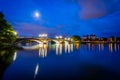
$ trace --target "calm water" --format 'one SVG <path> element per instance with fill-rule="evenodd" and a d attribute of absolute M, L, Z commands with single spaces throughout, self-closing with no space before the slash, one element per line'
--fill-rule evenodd
<path fill-rule="evenodd" d="M 0 76 L 2 80 L 120 80 L 120 44 L 83 44 L 75 43 L 77 44 L 73 44 L 61 45 L 63 44 L 57 45 L 45 45 L 42 47 L 36 50 L 17 50 L 13 48 L 3 49 L 5 50 L 0 50 Z"/>

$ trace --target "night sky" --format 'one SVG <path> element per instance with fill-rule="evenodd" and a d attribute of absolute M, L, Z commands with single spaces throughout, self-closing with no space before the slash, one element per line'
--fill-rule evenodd
<path fill-rule="evenodd" d="M 75 35 L 75 34 L 78 35 L 82 36 L 88 34 L 95 34 L 98 36 L 109 36 L 113 35 L 116 36 L 120 36 L 120 0 L 0 0 L 0 11 L 4 13 L 5 17 L 8 21 L 18 33 L 19 36 L 38 36 L 39 33 L 48 33 L 49 36 L 62 35 L 68 36 Z"/>

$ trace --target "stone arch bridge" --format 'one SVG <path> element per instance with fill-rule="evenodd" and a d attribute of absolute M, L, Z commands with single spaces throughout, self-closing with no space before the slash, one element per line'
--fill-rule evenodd
<path fill-rule="evenodd" d="M 27 38 L 23 37 L 25 38 L 17 38 L 15 44 L 19 44 L 18 43 L 26 41 L 27 43 L 27 41 L 30 42 L 31 41 L 36 42 L 42 44 L 46 44 L 50 42 L 51 41 L 55 42 L 56 44 L 63 43 L 63 42 L 66 43 L 70 43 L 71 41 L 70 40 L 60 39 L 47 38 Z"/>

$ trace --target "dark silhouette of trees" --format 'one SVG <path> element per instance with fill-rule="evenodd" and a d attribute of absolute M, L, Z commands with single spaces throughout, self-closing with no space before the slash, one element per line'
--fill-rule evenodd
<path fill-rule="evenodd" d="M 119 41 L 120 41 L 120 37 L 117 37 L 116 40 Z"/>
<path fill-rule="evenodd" d="M 13 43 L 15 41 L 16 37 L 15 31 L 14 31 L 12 27 L 4 18 L 4 15 L 1 11 L 0 13 L 0 42 L 3 43 Z"/>
<path fill-rule="evenodd" d="M 15 53 L 15 49 L 13 48 L 8 48 L 4 49 L 0 49 L 0 65 L 1 63 L 0 68 L 0 80 L 2 80 L 2 78 L 4 74 L 4 73 L 8 66 L 12 63 L 14 54 Z"/>
<path fill-rule="evenodd" d="M 101 39 L 102 41 L 106 41 L 109 40 L 105 37 L 102 37 Z"/>
<path fill-rule="evenodd" d="M 80 36 L 76 35 L 74 35 L 70 38 L 74 41 L 81 41 L 81 40 Z"/>

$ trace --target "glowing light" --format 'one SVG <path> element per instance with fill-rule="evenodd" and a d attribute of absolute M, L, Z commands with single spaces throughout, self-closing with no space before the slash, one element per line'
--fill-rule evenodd
<path fill-rule="evenodd" d="M 60 37 L 56 36 L 56 40 L 57 39 Z"/>
<path fill-rule="evenodd" d="M 58 37 L 62 38 L 64 37 L 60 36 Z"/>
<path fill-rule="evenodd" d="M 39 18 L 41 16 L 39 12 L 37 10 L 35 13 L 34 11 L 34 16 L 35 18 Z"/>
<path fill-rule="evenodd" d="M 42 37 L 47 37 L 49 35 L 45 34 L 40 34 L 37 36 Z"/>
<path fill-rule="evenodd" d="M 45 43 L 48 41 L 45 41 L 47 40 L 43 41 Z"/>
<path fill-rule="evenodd" d="M 71 38 L 68 38 L 69 41 Z"/>
<path fill-rule="evenodd" d="M 17 50 L 14 54 L 13 61 L 15 61 L 17 56 Z"/>
<path fill-rule="evenodd" d="M 35 14 L 36 17 L 39 17 L 39 13 L 37 11 Z"/>
<path fill-rule="evenodd" d="M 40 35 L 39 33 L 39 37 L 42 37 L 41 33 Z"/>
<path fill-rule="evenodd" d="M 47 34 L 44 34 L 45 37 L 47 37 Z"/>
<path fill-rule="evenodd" d="M 67 38 L 64 39 L 67 40 Z"/>
<path fill-rule="evenodd" d="M 37 64 L 35 69 L 34 78 L 35 78 L 38 73 L 39 67 L 39 65 Z"/>
<path fill-rule="evenodd" d="M 39 48 L 39 57 L 45 58 L 47 56 L 47 52 L 48 44 L 43 44 L 43 46 Z"/>
<path fill-rule="evenodd" d="M 64 37 L 62 36 L 56 36 L 57 40 L 59 37 L 60 39 Z"/>
<path fill-rule="evenodd" d="M 14 33 L 16 36 L 18 34 L 15 30 Z"/>

